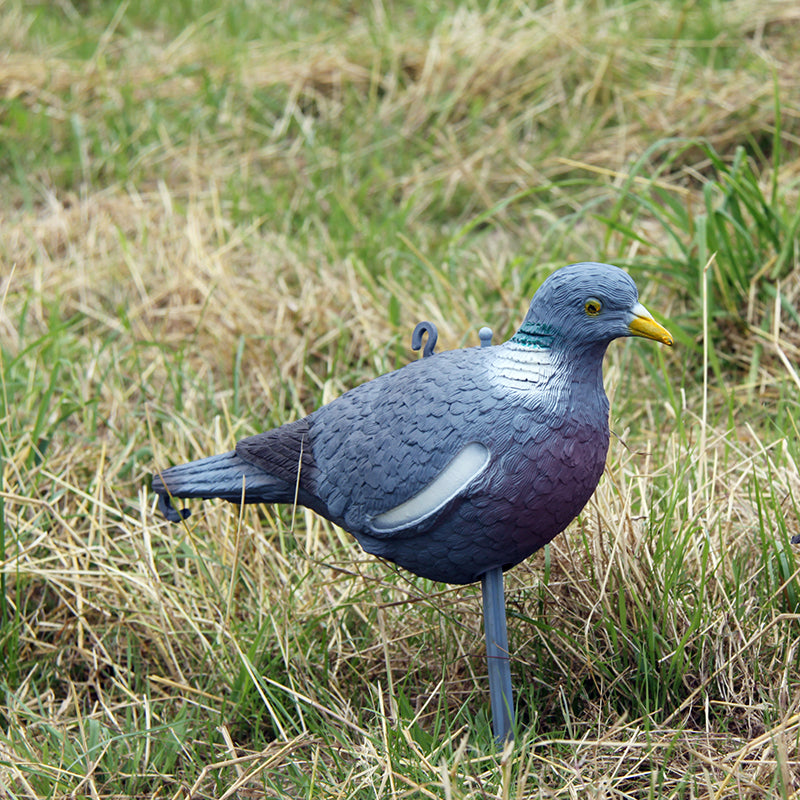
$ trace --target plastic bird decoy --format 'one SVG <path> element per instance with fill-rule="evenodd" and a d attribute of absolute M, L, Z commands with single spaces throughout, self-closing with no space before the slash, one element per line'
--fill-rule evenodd
<path fill-rule="evenodd" d="M 462 585 L 482 580 L 485 612 L 489 663 L 495 736 L 502 741 L 510 735 L 513 715 L 501 573 L 525 559 L 560 533 L 588 502 L 603 472 L 609 441 L 609 406 L 602 380 L 602 360 L 608 344 L 617 337 L 638 336 L 671 345 L 672 337 L 639 302 L 636 284 L 623 270 L 610 265 L 587 262 L 567 266 L 551 274 L 536 292 L 523 323 L 511 339 L 501 344 L 434 353 L 435 328 L 426 322 L 417 327 L 413 343 L 418 349 L 426 332 L 426 357 L 354 388 L 304 418 L 238 442 L 233 451 L 164 470 L 152 480 L 162 513 L 174 522 L 189 515 L 172 507 L 171 498 L 221 498 L 234 503 L 296 503 L 311 509 L 351 533 L 365 550 L 429 579 Z M 498 674 L 492 679 L 493 660 L 500 661 Z M 483 330 L 482 345 L 491 337 Z"/>

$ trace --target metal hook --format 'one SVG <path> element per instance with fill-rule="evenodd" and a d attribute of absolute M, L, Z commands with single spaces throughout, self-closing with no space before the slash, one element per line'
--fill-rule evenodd
<path fill-rule="evenodd" d="M 166 493 L 158 493 L 158 508 L 166 519 L 171 522 L 178 522 L 189 517 L 191 512 L 188 508 L 176 509 L 172 504 L 172 500 Z"/>
<path fill-rule="evenodd" d="M 422 342 L 423 334 L 427 334 L 427 339 L 423 351 L 423 357 L 427 357 L 433 355 L 438 338 L 438 332 L 435 324 L 427 321 L 421 321 L 415 328 L 412 335 L 412 349 L 418 351 L 422 346 Z"/>

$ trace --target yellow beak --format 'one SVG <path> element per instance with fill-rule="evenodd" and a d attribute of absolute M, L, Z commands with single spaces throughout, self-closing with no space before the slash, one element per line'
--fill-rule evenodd
<path fill-rule="evenodd" d="M 638 303 L 631 309 L 633 317 L 629 324 L 629 330 L 632 335 L 639 336 L 660 342 L 671 347 L 674 341 L 672 336 L 665 328 L 655 321 L 653 317 L 642 304 Z"/>

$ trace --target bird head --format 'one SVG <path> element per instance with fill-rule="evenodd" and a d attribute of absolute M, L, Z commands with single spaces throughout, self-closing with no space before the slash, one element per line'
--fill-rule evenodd
<path fill-rule="evenodd" d="M 627 273 L 612 265 L 590 262 L 584 262 L 564 267 L 551 274 L 542 284 L 534 296 L 524 321 L 512 340 L 518 344 L 547 349 L 565 348 L 571 350 L 604 350 L 613 339 L 629 336 L 639 336 L 672 345 L 673 339 L 670 333 L 658 323 L 639 301 L 636 285 Z"/>

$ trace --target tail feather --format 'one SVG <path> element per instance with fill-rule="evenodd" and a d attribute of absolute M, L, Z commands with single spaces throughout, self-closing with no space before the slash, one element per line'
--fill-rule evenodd
<path fill-rule="evenodd" d="M 178 511 L 171 505 L 170 498 L 220 498 L 234 503 L 291 502 L 294 494 L 294 487 L 290 487 L 285 482 L 246 462 L 233 451 L 169 468 L 153 477 L 152 490 L 159 495 L 159 508 L 170 521 L 177 521 L 190 515 L 187 509 Z"/>

